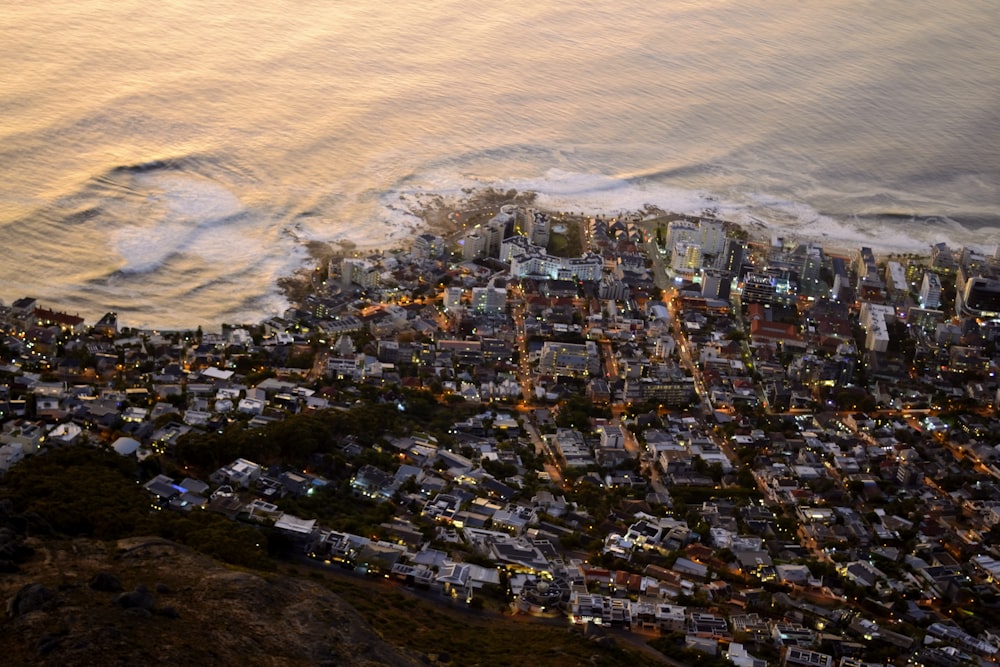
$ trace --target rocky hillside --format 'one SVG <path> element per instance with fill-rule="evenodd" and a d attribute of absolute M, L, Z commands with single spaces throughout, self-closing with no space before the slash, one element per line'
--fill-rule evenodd
<path fill-rule="evenodd" d="M 158 537 L 125 539 L 107 543 L 84 539 L 27 539 L 26 546 L 34 549 L 34 555 L 19 564 L 17 571 L 0 575 L 0 594 L 7 602 L 7 613 L 0 626 L 1 663 L 9 665 L 281 665 L 415 665 L 419 662 L 384 643 L 343 599 L 311 580 L 230 569 L 187 548 Z"/>

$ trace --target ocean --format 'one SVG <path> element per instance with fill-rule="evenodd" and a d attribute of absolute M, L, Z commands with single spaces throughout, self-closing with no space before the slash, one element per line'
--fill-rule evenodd
<path fill-rule="evenodd" d="M 387 3 L 364 0 L 236 1 L 41 0 L 6 4 L 0 30 L 0 301 L 33 295 L 47 307 L 79 314 L 91 322 L 113 309 L 126 326 L 174 329 L 260 320 L 287 307 L 275 281 L 309 264 L 308 241 L 324 241 L 365 250 L 401 246 L 426 226 L 418 211 L 429 201 L 461 202 L 469 193 L 489 188 L 536 192 L 541 207 L 608 214 L 652 207 L 691 214 L 712 207 L 724 218 L 841 247 L 868 244 L 881 251 L 926 252 L 932 243 L 969 244 L 991 252 L 1000 239 L 1000 17 L 993 0 L 682 0 L 550 1 L 439 0 Z"/>

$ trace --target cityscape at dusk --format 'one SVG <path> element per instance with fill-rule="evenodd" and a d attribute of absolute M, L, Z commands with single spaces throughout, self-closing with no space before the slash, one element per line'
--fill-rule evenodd
<path fill-rule="evenodd" d="M 1000 138 L 998 16 L 989 3 L 740 2 L 498 3 L 219 3 L 43 2 L 11 7 L 0 25 L 0 67 L 11 76 L 0 90 L 0 239 L 0 588 L 5 665 L 690 665 L 750 667 L 984 667 L 1000 661 Z"/>
<path fill-rule="evenodd" d="M 999 492 L 996 339 L 1000 302 L 997 257 L 939 244 L 930 255 L 875 255 L 870 248 L 826 250 L 817 243 L 762 237 L 711 215 L 637 214 L 611 219 L 537 210 L 530 194 L 495 193 L 443 216 L 453 224 L 449 235 L 420 234 L 409 249 L 332 255 L 285 287 L 294 305 L 280 316 L 214 331 L 162 331 L 121 327 L 112 311 L 91 324 L 25 296 L 5 308 L 1 465 L 15 509 L 40 511 L 57 534 L 125 537 L 150 524 L 141 514 L 167 514 L 158 526 L 181 542 L 240 567 L 273 569 L 283 562 L 358 577 L 479 613 L 608 629 L 622 646 L 646 642 L 666 660 L 751 664 L 960 664 L 994 660 Z M 107 498 L 40 494 L 30 466 L 82 449 L 120 459 L 139 482 L 125 515 L 106 516 Z M 254 528 L 239 549 L 201 542 L 194 527 L 209 514 Z M 86 528 L 62 505 L 97 502 Z M 10 534 L 11 550 L 32 540 Z"/>

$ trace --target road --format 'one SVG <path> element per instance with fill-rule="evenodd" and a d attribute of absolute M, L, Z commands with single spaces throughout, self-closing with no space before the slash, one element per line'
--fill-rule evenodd
<path fill-rule="evenodd" d="M 531 419 L 528 413 L 523 421 L 525 430 L 534 445 L 536 453 L 545 461 L 543 465 L 544 469 L 549 475 L 552 482 L 561 487 L 563 483 L 563 478 L 560 469 L 549 461 L 559 461 L 558 457 L 552 452 L 549 444 L 545 439 L 541 437 Z"/>

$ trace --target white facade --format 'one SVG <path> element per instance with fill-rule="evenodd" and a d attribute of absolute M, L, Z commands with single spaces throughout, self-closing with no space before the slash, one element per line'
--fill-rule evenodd
<path fill-rule="evenodd" d="M 478 287 L 472 289 L 472 308 L 475 312 L 484 313 L 502 313 L 506 307 L 507 293 L 506 289 L 491 287 Z"/>
<path fill-rule="evenodd" d="M 529 210 L 527 213 L 527 235 L 531 242 L 537 246 L 544 247 L 548 245 L 551 231 L 551 221 L 548 215 L 539 211 Z"/>
<path fill-rule="evenodd" d="M 462 255 L 464 260 L 469 261 L 480 258 L 485 257 L 488 246 L 488 239 L 478 228 L 466 234 L 463 243 L 463 250 Z"/>
<path fill-rule="evenodd" d="M 530 241 L 528 237 L 516 235 L 503 240 L 501 246 L 500 259 L 506 262 L 510 262 L 513 257 L 517 255 L 521 255 L 533 252 L 541 252 L 542 248 Z"/>
<path fill-rule="evenodd" d="M 565 258 L 560 263 L 560 278 L 567 279 L 574 279 L 584 281 L 596 281 L 600 280 L 603 274 L 604 260 L 599 256 L 592 253 L 588 253 L 578 258 Z"/>
<path fill-rule="evenodd" d="M 863 301 L 861 305 L 860 315 L 861 323 L 866 333 L 866 349 L 878 352 L 886 352 L 890 338 L 887 325 L 895 320 L 895 311 L 893 307 Z"/>
<path fill-rule="evenodd" d="M 885 280 L 887 288 L 891 291 L 904 293 L 908 291 L 908 287 L 905 276 L 905 271 L 901 264 L 895 261 L 889 261 L 886 267 Z"/>
<path fill-rule="evenodd" d="M 453 311 L 462 307 L 462 300 L 464 293 L 464 289 L 460 287 L 449 287 L 444 290 L 443 303 L 446 310 Z"/>
<path fill-rule="evenodd" d="M 934 272 L 924 272 L 919 297 L 919 302 L 922 308 L 929 309 L 935 309 L 939 307 L 941 302 L 941 292 L 942 288 L 939 277 Z"/>
<path fill-rule="evenodd" d="M 681 241 L 674 246 L 671 264 L 673 270 L 680 273 L 691 273 L 697 270 L 701 267 L 702 259 L 702 250 L 700 245 L 695 242 L 691 242 Z"/>
<path fill-rule="evenodd" d="M 603 448 L 623 449 L 625 445 L 625 437 L 623 429 L 619 426 L 611 425 L 604 425 L 599 428 L 600 436 L 600 446 Z"/>
<path fill-rule="evenodd" d="M 669 251 L 673 254 L 677 245 L 682 242 L 687 243 L 697 243 L 700 239 L 700 232 L 697 224 L 684 220 L 676 220 L 668 223 L 668 230 L 666 244 Z"/>
<path fill-rule="evenodd" d="M 357 285 L 365 289 L 370 289 L 375 288 L 378 284 L 378 269 L 373 263 L 365 259 L 355 258 L 345 258 L 342 263 L 341 270 L 342 285 L 346 288 L 353 284 Z"/>
<path fill-rule="evenodd" d="M 445 253 L 446 247 L 445 238 L 427 233 L 418 235 L 414 240 L 412 250 L 415 256 L 427 258 L 435 258 L 440 257 Z"/>
<path fill-rule="evenodd" d="M 717 256 L 723 252 L 726 239 L 725 230 L 725 224 L 723 221 L 714 219 L 702 219 L 699 224 L 699 242 L 702 248 L 702 253 Z"/>

